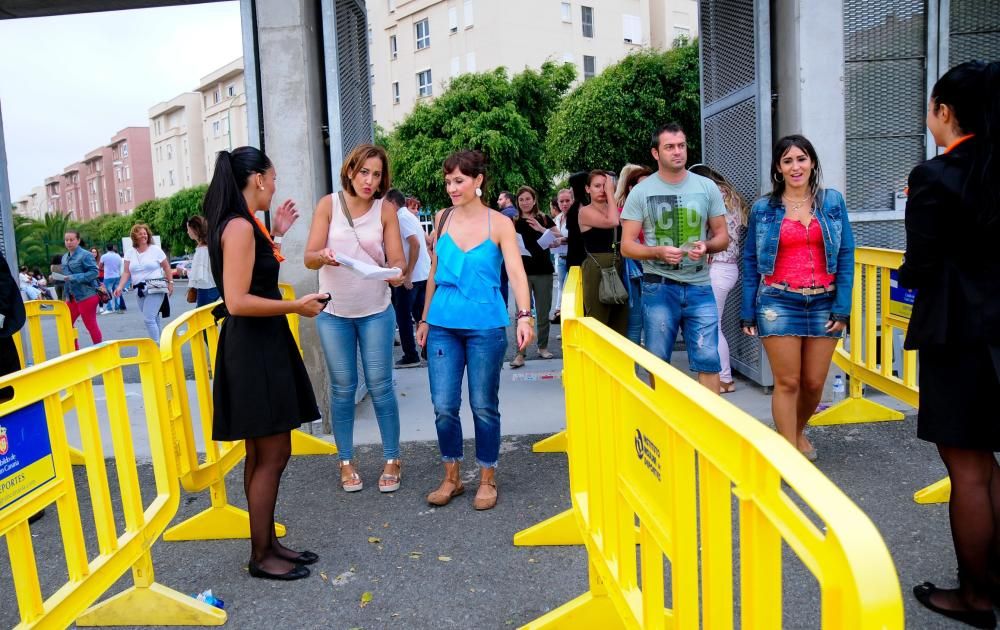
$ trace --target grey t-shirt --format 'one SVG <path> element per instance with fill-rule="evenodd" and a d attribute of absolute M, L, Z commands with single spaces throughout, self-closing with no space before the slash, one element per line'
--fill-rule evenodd
<path fill-rule="evenodd" d="M 689 172 L 679 185 L 666 183 L 656 172 L 634 187 L 628 197 L 621 216 L 623 220 L 641 221 L 646 246 L 680 246 L 706 239 L 708 218 L 725 215 L 726 210 L 722 195 L 715 183 L 704 177 Z M 658 260 L 642 260 L 643 271 L 694 285 L 706 285 L 710 283 L 708 263 L 705 256 L 695 262 L 685 256 L 679 265 L 668 264 Z"/>

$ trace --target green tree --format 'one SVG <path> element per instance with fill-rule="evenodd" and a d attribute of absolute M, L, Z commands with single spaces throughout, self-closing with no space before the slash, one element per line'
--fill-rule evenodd
<path fill-rule="evenodd" d="M 187 233 L 186 223 L 188 218 L 202 213 L 202 204 L 208 185 L 200 185 L 179 191 L 164 201 L 159 207 L 153 222 L 156 231 L 161 237 L 161 244 L 166 251 L 175 256 L 194 251 L 195 243 L 190 238 Z"/>
<path fill-rule="evenodd" d="M 65 232 L 70 229 L 76 229 L 77 225 L 72 220 L 69 213 L 46 213 L 41 221 L 20 216 L 15 216 L 14 221 L 16 245 L 20 264 L 41 269 L 47 271 L 51 258 L 66 251 L 63 243 Z"/>
<path fill-rule="evenodd" d="M 648 50 L 629 55 L 594 78 L 581 84 L 562 101 L 550 119 L 546 143 L 546 155 L 553 169 L 560 172 L 599 168 L 618 171 L 627 162 L 652 165 L 649 143 L 652 132 L 667 121 L 679 122 L 687 132 L 689 162 L 700 161 L 700 131 L 699 56 L 697 40 L 666 51 Z"/>
<path fill-rule="evenodd" d="M 432 102 L 419 104 L 387 137 L 379 134 L 389 153 L 394 186 L 421 198 L 426 207 L 437 209 L 448 205 L 449 201 L 442 182 L 442 163 L 449 154 L 459 149 L 477 149 L 483 151 L 488 161 L 488 185 L 484 193 L 485 199 L 493 199 L 500 189 L 515 189 L 524 183 L 533 186 L 543 198 L 551 192 L 551 174 L 544 159 L 544 141 L 551 113 L 574 79 L 575 71 L 572 65 L 547 62 L 539 71 L 527 70 L 509 79 L 505 68 L 483 73 L 462 75 L 452 80 L 445 91 Z"/>

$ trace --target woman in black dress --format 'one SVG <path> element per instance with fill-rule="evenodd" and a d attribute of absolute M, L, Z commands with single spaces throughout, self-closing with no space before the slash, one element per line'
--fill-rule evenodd
<path fill-rule="evenodd" d="M 213 388 L 213 440 L 225 441 L 246 440 L 244 484 L 249 510 L 252 553 L 248 569 L 252 577 L 286 580 L 305 578 L 311 572 L 303 565 L 315 563 L 319 556 L 311 552 L 296 552 L 279 544 L 274 532 L 274 510 L 281 476 L 291 454 L 290 431 L 320 417 L 309 378 L 285 318 L 289 312 L 313 318 L 322 310 L 327 294 L 308 294 L 295 301 L 282 301 L 278 286 L 280 252 L 252 213 L 269 209 L 275 189 L 275 171 L 269 159 L 255 147 L 240 147 L 231 152 L 221 151 L 204 202 L 204 211 L 209 223 L 209 251 L 213 276 L 222 296 L 227 313 L 219 338 Z"/>
<path fill-rule="evenodd" d="M 1000 467 L 994 453 L 1000 449 L 1000 425 L 995 407 L 1000 396 L 1000 262 L 994 248 L 1000 235 L 1000 63 L 969 62 L 952 68 L 934 85 L 926 123 L 938 146 L 945 147 L 944 153 L 916 167 L 910 174 L 906 218 L 907 247 L 899 283 L 918 290 L 904 347 L 919 350 L 919 388 L 918 438 L 935 443 L 951 478 L 950 522 L 959 568 L 959 589 L 939 589 L 928 581 L 913 588 L 916 598 L 929 609 L 979 628 L 994 628 L 997 622 L 991 605 L 1000 600 Z"/>
<path fill-rule="evenodd" d="M 554 267 L 549 249 L 541 247 L 538 242 L 542 235 L 555 226 L 553 220 L 539 210 L 536 191 L 528 186 L 520 186 L 515 197 L 518 208 L 518 218 L 514 221 L 517 234 L 521 236 L 526 249 L 531 255 L 522 255 L 522 261 L 527 274 L 536 314 L 538 349 L 539 358 L 550 359 L 554 356 L 548 349 L 551 304 L 552 300 Z M 514 369 L 524 366 L 526 348 L 518 348 L 514 358 L 509 364 Z"/>

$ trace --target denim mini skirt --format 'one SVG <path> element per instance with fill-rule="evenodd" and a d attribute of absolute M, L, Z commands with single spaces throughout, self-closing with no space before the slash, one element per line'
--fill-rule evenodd
<path fill-rule="evenodd" d="M 840 338 L 843 332 L 830 333 L 826 329 L 834 299 L 834 292 L 815 295 L 804 295 L 764 285 L 760 285 L 757 298 L 756 320 L 759 337 L 778 336 L 819 337 Z"/>

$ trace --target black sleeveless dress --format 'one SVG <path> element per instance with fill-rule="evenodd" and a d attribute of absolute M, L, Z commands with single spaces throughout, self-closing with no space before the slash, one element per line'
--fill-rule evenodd
<path fill-rule="evenodd" d="M 220 332 L 213 388 L 213 440 L 230 441 L 274 435 L 298 428 L 302 423 L 319 419 L 320 415 L 310 380 L 292 335 L 285 316 L 255 317 L 230 315 L 225 318 Z M 278 283 L 279 264 L 268 241 L 255 230 L 255 259 L 249 293 L 263 298 L 281 299 Z"/>

